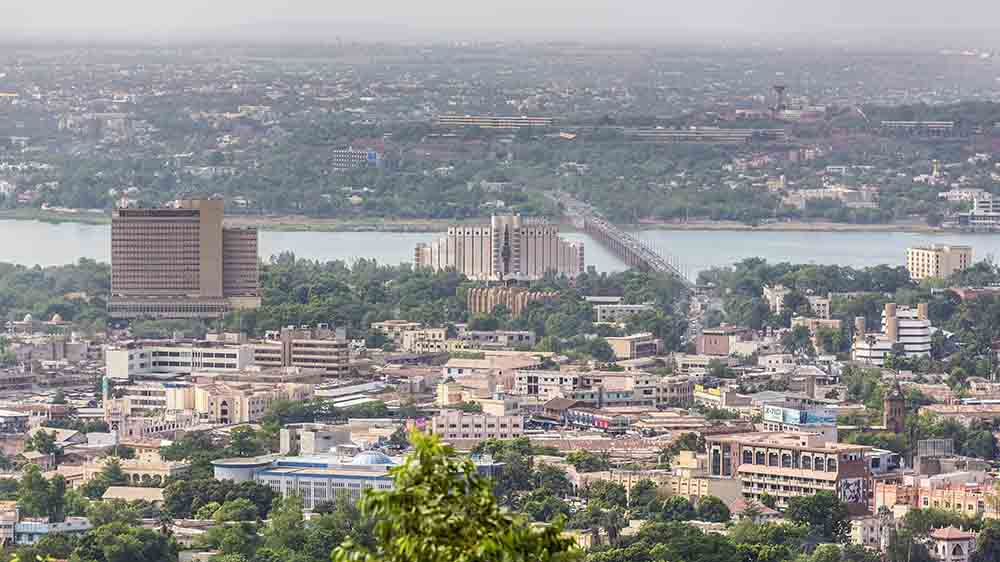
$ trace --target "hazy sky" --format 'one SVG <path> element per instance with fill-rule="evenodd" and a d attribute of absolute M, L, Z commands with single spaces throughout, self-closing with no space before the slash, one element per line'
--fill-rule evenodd
<path fill-rule="evenodd" d="M 328 23 L 331 33 L 340 32 L 337 23 L 362 21 L 399 27 L 414 32 L 450 31 L 449 35 L 495 30 L 527 35 L 550 31 L 587 36 L 609 34 L 608 40 L 632 31 L 706 30 L 710 29 L 767 32 L 797 32 L 876 29 L 885 30 L 987 28 L 1000 29 L 1000 0 L 512 0 L 142 0 L 10 0 L 0 14 L 0 29 L 16 32 L 68 31 L 77 34 L 112 31 L 140 35 L 219 28 L 232 28 L 252 24 L 311 22 L 309 27 Z"/>

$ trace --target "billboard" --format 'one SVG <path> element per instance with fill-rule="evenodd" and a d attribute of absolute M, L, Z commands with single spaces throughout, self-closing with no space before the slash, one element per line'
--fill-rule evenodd
<path fill-rule="evenodd" d="M 830 408 L 814 408 L 806 410 L 801 409 L 770 405 L 764 405 L 762 414 L 763 420 L 775 423 L 781 423 L 791 425 L 820 424 L 828 424 L 836 422 L 836 415 Z"/>

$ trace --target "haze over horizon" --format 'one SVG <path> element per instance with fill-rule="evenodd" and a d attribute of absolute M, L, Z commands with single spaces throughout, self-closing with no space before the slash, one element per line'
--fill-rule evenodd
<path fill-rule="evenodd" d="M 67 0 L 44 0 L 7 6 L 0 28 L 10 37 L 99 40 L 124 38 L 149 40 L 210 38 L 279 40 L 287 35 L 289 39 L 442 39 L 595 39 L 607 41 L 688 39 L 694 36 L 763 34 L 758 39 L 767 41 L 769 35 L 864 39 L 877 42 L 881 36 L 931 39 L 960 38 L 972 44 L 990 44 L 999 25 L 982 23 L 1000 19 L 1000 3 L 987 0 L 954 0 L 943 15 L 940 4 L 929 0 L 847 0 L 819 3 L 784 0 L 710 0 L 693 4 L 679 1 L 632 0 L 620 3 L 603 0 L 550 0 L 543 2 L 512 0 L 505 3 L 473 3 L 454 0 L 431 0 L 423 2 L 384 0 L 376 6 L 322 2 L 318 0 L 293 0 L 282 5 L 261 0 L 182 0 L 152 4 L 121 0 L 98 0 L 89 4 Z"/>

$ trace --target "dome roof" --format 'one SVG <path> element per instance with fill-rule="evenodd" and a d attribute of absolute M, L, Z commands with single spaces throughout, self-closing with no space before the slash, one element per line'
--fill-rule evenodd
<path fill-rule="evenodd" d="M 26 314 L 23 319 L 23 322 L 32 322 L 33 320 L 33 318 L 31 314 L 29 313 L 30 314 Z"/>
<path fill-rule="evenodd" d="M 63 319 L 59 313 L 56 313 L 52 316 L 51 321 L 53 323 L 59 323 L 63 322 Z"/>
<path fill-rule="evenodd" d="M 394 464 L 391 458 L 383 453 L 376 451 L 364 451 L 354 457 L 351 462 L 352 465 L 390 465 Z"/>

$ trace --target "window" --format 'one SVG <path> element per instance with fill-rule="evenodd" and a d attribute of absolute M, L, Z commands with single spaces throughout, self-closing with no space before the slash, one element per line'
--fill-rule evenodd
<path fill-rule="evenodd" d="M 802 468 L 807 470 L 811 470 L 812 466 L 812 461 L 811 457 L 807 456 L 803 456 L 801 461 L 802 465 Z"/>
<path fill-rule="evenodd" d="M 756 464 L 760 465 L 764 465 L 765 463 L 765 453 L 762 451 L 757 451 L 756 454 Z"/>
<path fill-rule="evenodd" d="M 836 472 L 837 470 L 837 463 L 836 459 L 829 459 L 827 466 L 827 471 L 830 472 Z"/>
<path fill-rule="evenodd" d="M 779 466 L 779 455 L 774 452 L 768 454 L 768 465 L 775 467 Z"/>
<path fill-rule="evenodd" d="M 824 459 L 821 457 L 816 457 L 814 463 L 814 469 L 817 471 L 824 471 L 825 466 L 824 463 Z"/>
<path fill-rule="evenodd" d="M 743 450 L 743 461 L 741 461 L 745 464 L 753 464 L 753 452 L 749 450 L 745 450 L 744 452 Z"/>

